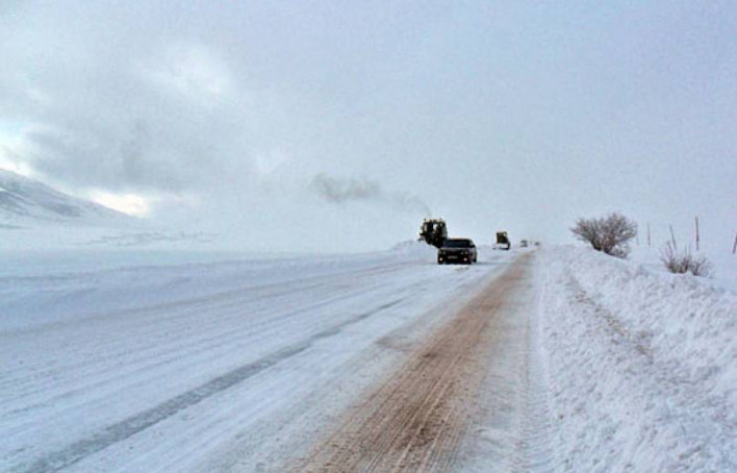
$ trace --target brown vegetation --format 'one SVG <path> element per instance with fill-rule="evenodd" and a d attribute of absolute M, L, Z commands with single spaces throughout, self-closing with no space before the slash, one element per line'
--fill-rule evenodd
<path fill-rule="evenodd" d="M 711 274 L 712 266 L 711 262 L 703 255 L 692 255 L 689 248 L 679 252 L 673 243 L 668 243 L 666 247 L 661 252 L 661 260 L 668 271 L 672 273 L 679 274 L 691 273 L 695 276 L 708 276 Z"/>
<path fill-rule="evenodd" d="M 610 214 L 605 217 L 588 219 L 582 218 L 577 221 L 571 231 L 578 239 L 591 244 L 594 249 L 616 257 L 625 258 L 629 253 L 629 247 L 628 242 L 637 235 L 637 223 L 620 214 L 615 212 Z"/>

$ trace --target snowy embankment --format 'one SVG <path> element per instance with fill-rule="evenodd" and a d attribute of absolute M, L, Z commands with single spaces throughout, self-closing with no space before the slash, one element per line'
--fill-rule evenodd
<path fill-rule="evenodd" d="M 691 252 L 696 256 L 704 256 L 711 265 L 710 274 L 705 278 L 701 278 L 700 281 L 704 281 L 708 283 L 712 283 L 722 288 L 737 292 L 737 255 L 733 255 L 730 248 L 714 248 L 706 251 L 696 252 Z M 627 259 L 641 265 L 650 272 L 662 274 L 669 274 L 664 265 L 661 259 L 662 249 L 651 247 L 635 247 Z"/>
<path fill-rule="evenodd" d="M 316 431 L 334 420 L 334 415 L 357 401 L 363 391 L 404 360 L 417 340 L 422 340 L 444 317 L 486 285 L 486 280 L 506 267 L 513 254 L 482 254 L 480 264 L 469 267 L 436 265 L 435 250 L 424 245 L 409 245 L 390 251 L 350 256 L 328 256 L 181 264 L 121 264 L 122 259 L 101 253 L 49 255 L 41 254 L 23 260 L 5 255 L 0 264 L 0 342 L 0 439 L 0 471 L 241 471 L 278 470 L 278 465 L 309 447 Z M 96 259 L 110 257 L 108 265 Z"/>
<path fill-rule="evenodd" d="M 673 275 L 650 271 L 641 265 L 612 258 L 590 250 L 554 247 L 541 253 L 539 278 L 542 337 L 550 389 L 549 406 L 558 470 L 585 471 L 737 471 L 737 331 L 737 295 L 701 278 Z"/>

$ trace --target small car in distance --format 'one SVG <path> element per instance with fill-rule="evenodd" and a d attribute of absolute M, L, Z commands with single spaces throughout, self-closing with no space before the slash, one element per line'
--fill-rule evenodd
<path fill-rule="evenodd" d="M 477 250 L 475 244 L 471 239 L 463 238 L 451 238 L 445 240 L 442 245 L 438 250 L 437 260 L 439 264 L 451 263 L 454 262 L 470 264 L 477 262 Z"/>

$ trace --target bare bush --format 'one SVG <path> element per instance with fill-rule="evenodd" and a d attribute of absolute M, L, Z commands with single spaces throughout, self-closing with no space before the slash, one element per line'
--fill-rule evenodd
<path fill-rule="evenodd" d="M 625 258 L 629 253 L 629 241 L 637 235 L 637 226 L 635 222 L 618 213 L 612 213 L 604 217 L 588 219 L 580 218 L 571 230 L 578 239 L 591 244 L 594 249 L 616 257 Z"/>
<path fill-rule="evenodd" d="M 689 272 L 695 276 L 709 276 L 712 271 L 712 263 L 702 254 L 693 256 L 689 248 L 679 252 L 673 243 L 669 242 L 661 251 L 661 255 L 660 259 L 668 271 L 675 274 L 684 274 Z"/>

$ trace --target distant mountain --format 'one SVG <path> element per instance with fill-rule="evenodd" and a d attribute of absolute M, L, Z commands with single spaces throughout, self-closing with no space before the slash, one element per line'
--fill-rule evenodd
<path fill-rule="evenodd" d="M 40 182 L 0 168 L 0 224 L 6 228 L 10 226 L 37 223 L 55 223 L 79 225 L 105 225 L 117 226 L 135 222 L 135 218 L 93 202 L 73 197 L 50 187 Z"/>

